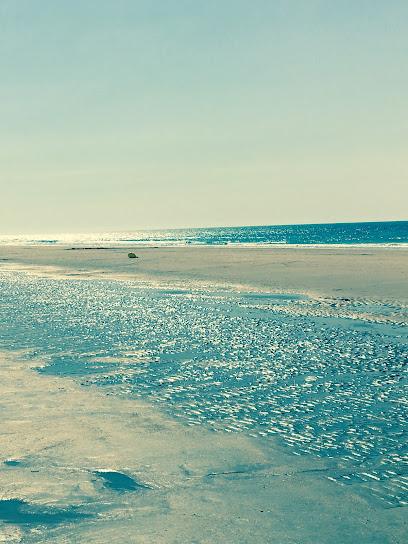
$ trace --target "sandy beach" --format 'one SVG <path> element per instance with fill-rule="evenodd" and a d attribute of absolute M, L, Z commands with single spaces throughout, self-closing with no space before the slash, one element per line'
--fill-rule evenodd
<path fill-rule="evenodd" d="M 88 542 L 96 544 L 154 542 L 160 544 L 192 542 L 214 544 L 222 541 L 240 544 L 265 542 L 310 544 L 341 542 L 365 544 L 403 543 L 407 521 L 404 508 L 380 510 L 352 492 L 349 487 L 334 486 L 325 476 L 332 466 L 330 461 L 285 455 L 270 442 L 238 435 L 215 434 L 199 428 L 189 428 L 171 420 L 146 403 L 126 401 L 97 390 L 85 390 L 71 380 L 40 376 L 18 357 L 2 353 L 0 357 L 1 426 L 3 463 L 0 473 L 2 496 L 0 503 L 0 518 L 7 523 L 0 525 L 0 543 L 42 543 Z M 133 493 L 111 485 L 102 477 L 104 472 L 128 475 L 141 486 Z"/>
<path fill-rule="evenodd" d="M 404 302 L 408 301 L 408 249 L 375 248 L 371 247 L 355 248 L 287 248 L 283 247 L 271 248 L 168 247 L 156 248 L 131 246 L 127 247 L 99 249 L 86 249 L 82 247 L 0 246 L 0 262 L 26 268 L 35 268 L 44 272 L 62 272 L 69 275 L 83 275 L 121 277 L 134 280 L 149 280 L 166 281 L 185 280 L 189 281 L 227 284 L 278 291 L 288 291 L 338 297 L 351 297 L 394 300 Z M 139 258 L 130 260 L 127 256 L 128 252 L 135 252 Z"/>
<path fill-rule="evenodd" d="M 2 54 L 0 96 L 1 117 L 0 314 L 0 544 L 408 544 L 408 245 L 406 131 L 407 34 L 408 2 L 284 2 L 121 0 L 114 2 L 14 2 L 0 1 Z"/>
<path fill-rule="evenodd" d="M 358 436 L 351 457 L 323 453 L 335 443 L 345 416 L 333 414 L 342 397 L 334 397 L 331 377 L 321 384 L 329 390 L 327 412 L 318 415 L 319 406 L 326 406 L 320 388 L 309 398 L 309 388 L 323 378 L 322 361 L 299 381 L 302 389 L 290 410 L 284 404 L 297 386 L 288 373 L 283 385 L 273 383 L 270 399 L 283 395 L 284 403 L 275 420 L 290 426 L 287 445 L 306 440 L 297 454 L 283 447 L 279 434 L 268 437 L 244 414 L 232 409 L 227 432 L 214 432 L 205 422 L 203 388 L 197 401 L 190 395 L 204 363 L 189 361 L 187 354 L 180 368 L 185 373 L 191 367 L 193 379 L 184 391 L 189 394 L 190 421 L 174 419 L 154 391 L 152 397 L 132 399 L 127 384 L 137 377 L 135 388 L 168 386 L 163 400 L 171 400 L 171 385 L 178 375 L 160 380 L 152 365 L 144 383 L 141 362 L 155 359 L 137 350 L 109 360 L 107 350 L 104 355 L 113 370 L 93 370 L 97 353 L 88 353 L 89 348 L 72 351 L 74 363 L 84 351 L 90 362 L 88 373 L 75 378 L 60 372 L 40 373 L 41 368 L 58 363 L 74 349 L 75 335 L 69 328 L 68 347 L 49 347 L 39 356 L 36 342 L 46 343 L 53 333 L 30 339 L 49 327 L 46 317 L 43 326 L 25 322 L 22 337 L 15 338 L 12 327 L 2 341 L 0 395 L 2 449 L 1 457 L 0 542 L 35 544 L 45 541 L 58 544 L 87 542 L 98 544 L 135 543 L 180 544 L 190 542 L 206 544 L 231 543 L 318 544 L 404 544 L 406 535 L 405 476 L 390 476 L 386 496 L 376 486 L 392 466 L 376 459 L 365 464 L 358 459 L 374 438 Z M 236 311 L 263 319 L 265 312 L 274 312 L 286 328 L 285 319 L 294 319 L 293 328 L 280 339 L 282 351 L 298 342 L 291 334 L 302 326 L 307 336 L 298 345 L 319 344 L 320 340 L 313 339 L 311 325 L 319 336 L 322 320 L 310 325 L 305 319 L 345 319 L 347 323 L 335 355 L 353 348 L 356 359 L 360 358 L 359 340 L 354 340 L 353 322 L 357 319 L 362 327 L 372 326 L 377 338 L 396 324 L 396 346 L 402 333 L 406 335 L 408 288 L 407 250 L 367 248 L 250 249 L 244 248 L 118 248 L 94 249 L 54 247 L 0 246 L 0 268 L 5 278 L 34 293 L 20 303 L 26 315 L 36 312 L 37 290 L 45 290 L 54 280 L 65 289 L 76 289 L 79 280 L 119 279 L 121 301 L 126 299 L 127 289 L 144 284 L 204 290 L 224 287 L 226 293 L 259 292 L 309 294 L 311 299 L 278 299 L 275 305 L 246 302 L 241 308 L 231 298 L 225 317 L 220 316 L 217 328 Z M 346 402 L 355 412 L 370 410 L 372 394 L 362 397 L 363 382 L 359 381 L 349 390 Z M 315 409 L 322 434 L 320 443 L 307 437 L 314 419 L 309 419 L 303 436 L 296 422 Z M 255 385 L 242 390 L 242 410 L 262 411 L 249 396 Z M 389 364 L 380 355 L 375 372 L 377 379 Z M 162 291 L 170 302 L 184 291 Z M 256 332 L 243 332 L 243 350 Z M 173 306 L 176 321 L 186 310 L 185 306 Z M 214 384 L 223 384 L 228 400 L 227 374 Z M 50 315 L 50 322 L 64 319 L 64 312 Z M 205 327 L 198 322 L 201 306 L 191 329 Z M 155 316 L 148 337 L 159 327 Z M 352 421 L 347 424 L 352 433 L 359 432 Z M 227 344 L 228 325 L 220 338 Z M 134 251 L 139 258 L 128 259 L 127 252 Z M 226 303 L 214 301 L 214 312 Z M 347 484 L 352 478 L 359 480 L 356 487 Z M 346 366 L 345 383 L 352 384 Z M 172 319 L 165 304 L 165 320 Z M 367 439 L 362 451 L 356 445 Z M 47 305 L 54 295 L 44 295 Z M 173 337 L 162 337 L 171 346 Z M 238 324 L 231 322 L 232 336 Z M 42 319 L 42 309 L 33 319 Z M 336 428 L 329 438 L 332 421 Z M 253 372 L 248 363 L 244 373 Z M 197 341 L 187 336 L 187 344 Z M 214 386 L 205 381 L 207 391 Z M 369 339 L 368 350 L 374 345 Z"/>

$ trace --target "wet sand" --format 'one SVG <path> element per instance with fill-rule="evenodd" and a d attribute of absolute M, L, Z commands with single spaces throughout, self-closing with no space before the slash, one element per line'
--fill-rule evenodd
<path fill-rule="evenodd" d="M 119 399 L 97 389 L 84 389 L 69 379 L 39 375 L 16 355 L 0 354 L 0 383 L 2 452 L 0 516 L 0 541 L 11 543 L 74 543 L 87 542 L 96 544 L 193 542 L 211 544 L 230 542 L 241 544 L 266 542 L 314 544 L 351 543 L 404 543 L 406 517 L 404 508 L 379 509 L 353 493 L 350 488 L 333 485 L 325 476 L 331 460 L 285 455 L 271 442 L 243 436 L 212 433 L 200 428 L 189 428 L 171 420 L 147 404 Z"/>
<path fill-rule="evenodd" d="M 135 280 L 180 281 L 228 284 L 277 291 L 288 291 L 323 296 L 367 298 L 408 302 L 408 249 L 374 248 L 284 248 L 226 248 L 212 247 L 154 248 L 130 246 L 117 248 L 95 249 L 31 246 L 0 246 L 0 264 L 22 266 L 27 270 L 44 270 L 46 266 L 49 273 L 63 273 L 73 276 L 109 276 Z M 136 253 L 138 259 L 128 259 L 127 254 L 132 251 Z"/>
<path fill-rule="evenodd" d="M 406 541 L 407 508 L 385 508 L 355 493 L 351 487 L 335 485 L 325 476 L 334 469 L 330 459 L 286 454 L 275 441 L 235 434 L 213 433 L 203 427 L 186 427 L 147 403 L 118 398 L 106 388 L 83 387 L 69 378 L 58 378 L 37 373 L 32 367 L 41 361 L 27 363 L 24 353 L 0 353 L 0 433 L 2 441 L 0 464 L 0 542 L 34 544 L 46 541 L 52 544 L 89 542 L 97 544 L 136 543 L 179 544 L 183 542 L 253 544 L 262 542 L 308 544 L 355 544 L 401 544 Z M 136 281 L 235 285 L 245 288 L 313 294 L 319 297 L 329 296 L 340 300 L 346 297 L 393 301 L 404 306 L 408 298 L 407 250 L 381 249 L 323 249 L 142 248 L 78 249 L 38 247 L 0 246 L 0 262 L 4 268 L 73 278 L 112 277 Z M 135 251 L 139 259 L 127 259 L 128 251 Z"/>

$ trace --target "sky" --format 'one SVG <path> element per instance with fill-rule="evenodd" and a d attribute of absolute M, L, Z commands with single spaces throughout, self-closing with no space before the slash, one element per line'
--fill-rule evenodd
<path fill-rule="evenodd" d="M 353 221 L 408 220 L 407 102 L 408 74 L 408 3 L 404 0 L 127 0 L 0 0 L 0 234 L 49 232 L 98 231 L 183 227 L 285 224 Z"/>

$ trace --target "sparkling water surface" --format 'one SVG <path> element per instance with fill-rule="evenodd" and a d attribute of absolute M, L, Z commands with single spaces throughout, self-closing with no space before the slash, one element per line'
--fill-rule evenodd
<path fill-rule="evenodd" d="M 390 308 L 369 307 L 371 319 L 350 318 L 333 308 L 331 314 L 312 312 L 312 303 L 306 296 L 265 293 L 240 293 L 229 290 L 160 288 L 136 283 L 94 279 L 86 280 L 43 279 L 15 272 L 0 273 L 0 348 L 26 350 L 27 356 L 44 364 L 38 372 L 73 377 L 85 387 L 101 387 L 113 395 L 148 399 L 188 425 L 202 425 L 217 432 L 243 433 L 279 441 L 284 449 L 296 455 L 313 455 L 331 459 L 333 468 L 326 476 L 334 482 L 354 486 L 357 491 L 375 498 L 385 507 L 406 506 L 408 502 L 408 444 L 407 440 L 408 392 L 408 346 L 407 327 L 376 316 L 389 314 Z M 343 301 L 348 311 L 357 311 L 353 301 Z"/>
<path fill-rule="evenodd" d="M 144 245 L 171 246 L 198 245 L 222 246 L 226 245 L 239 246 L 300 245 L 343 245 L 347 246 L 366 244 L 373 245 L 408 246 L 408 221 L 389 222 L 341 223 L 322 224 L 228 227 L 146 230 L 104 233 L 74 233 L 26 235 L 6 235 L 0 236 L 0 244 L 67 245 L 85 245 L 89 246 L 108 245 L 127 245 L 131 244 Z"/>

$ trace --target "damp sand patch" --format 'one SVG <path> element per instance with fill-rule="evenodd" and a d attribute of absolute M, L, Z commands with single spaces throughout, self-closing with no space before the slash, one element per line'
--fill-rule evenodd
<path fill-rule="evenodd" d="M 59 524 L 68 521 L 74 521 L 91 516 L 88 514 L 78 512 L 76 508 L 69 510 L 61 510 L 49 511 L 29 504 L 25 501 L 17 499 L 7 499 L 5 500 L 0 500 L 0 520 L 8 523 L 20 525 L 34 524 L 38 525 Z"/>
<path fill-rule="evenodd" d="M 151 489 L 150 487 L 143 484 L 138 483 L 131 477 L 125 474 L 119 472 L 106 470 L 97 470 L 92 473 L 101 478 L 103 482 L 104 487 L 116 491 L 135 491 L 143 489 Z"/>
<path fill-rule="evenodd" d="M 0 357 L 0 431 L 1 435 L 0 482 L 2 493 L 0 508 L 0 535 L 20 535 L 4 541 L 26 544 L 58 544 L 62 542 L 96 544 L 201 542 L 207 544 L 218 544 L 221 540 L 238 544 L 256 544 L 273 540 L 277 544 L 302 540 L 302 544 L 331 544 L 342 533 L 342 544 L 354 544 L 357 533 L 361 544 L 383 544 L 403 542 L 405 508 L 380 509 L 356 495 L 351 487 L 341 487 L 327 479 L 330 461 L 308 457 L 299 458 L 282 453 L 274 443 L 240 435 L 209 432 L 199 428 L 187 428 L 145 403 L 106 395 L 100 389 L 82 388 L 69 379 L 40 374 L 32 370 L 27 362 L 9 354 Z M 152 488 L 143 492 L 136 484 Z"/>

